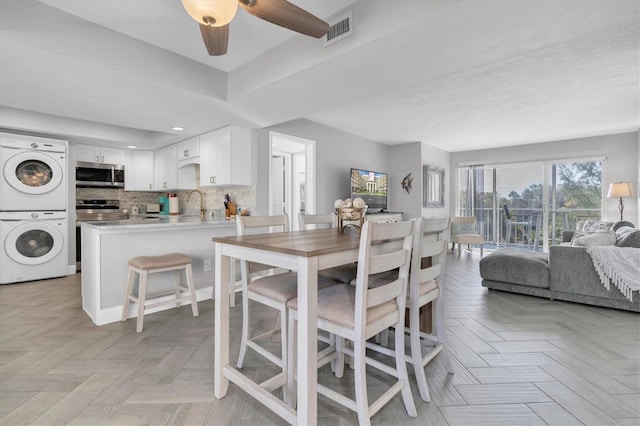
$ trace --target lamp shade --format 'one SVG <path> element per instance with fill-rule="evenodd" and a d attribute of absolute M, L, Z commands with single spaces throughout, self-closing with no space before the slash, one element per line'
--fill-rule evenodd
<path fill-rule="evenodd" d="M 182 0 L 183 7 L 192 18 L 201 24 L 214 27 L 220 27 L 226 25 L 232 20 L 236 13 L 238 8 L 238 0 Z"/>
<path fill-rule="evenodd" d="M 632 197 L 632 191 L 631 184 L 627 182 L 620 182 L 616 183 L 611 183 L 608 190 L 607 198 Z"/>

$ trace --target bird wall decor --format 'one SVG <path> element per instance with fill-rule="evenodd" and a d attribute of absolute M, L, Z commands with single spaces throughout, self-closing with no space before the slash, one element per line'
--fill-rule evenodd
<path fill-rule="evenodd" d="M 412 190 L 412 179 L 411 175 L 412 173 L 407 174 L 401 182 L 402 189 L 403 188 L 409 195 L 411 188 Z"/>

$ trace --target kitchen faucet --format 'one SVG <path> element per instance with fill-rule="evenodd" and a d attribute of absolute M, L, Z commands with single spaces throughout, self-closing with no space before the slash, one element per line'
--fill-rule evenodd
<path fill-rule="evenodd" d="M 195 189 L 193 190 L 188 191 L 187 196 L 187 202 L 189 201 L 191 194 L 195 192 L 199 193 L 200 197 L 200 216 L 202 219 L 205 215 L 205 210 L 206 212 L 205 205 L 205 197 L 204 193 L 200 190 Z"/>

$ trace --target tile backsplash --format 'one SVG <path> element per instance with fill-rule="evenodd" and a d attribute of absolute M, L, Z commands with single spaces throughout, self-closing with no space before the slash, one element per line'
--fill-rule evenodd
<path fill-rule="evenodd" d="M 115 199 L 119 200 L 121 209 L 127 209 L 131 211 L 132 206 L 136 205 L 141 209 L 140 212 L 143 213 L 147 203 L 158 203 L 159 196 L 167 196 L 168 192 L 149 192 L 127 191 L 120 189 L 92 188 L 76 188 L 76 199 Z M 201 187 L 197 186 L 205 195 L 205 206 L 208 211 L 215 209 L 224 209 L 224 195 L 229 194 L 238 207 L 251 212 L 255 211 L 256 190 L 254 186 L 226 187 Z M 193 194 L 187 202 L 187 190 L 169 191 L 175 193 L 179 196 L 180 214 L 191 214 L 195 215 L 199 214 L 200 204 L 199 194 Z"/>

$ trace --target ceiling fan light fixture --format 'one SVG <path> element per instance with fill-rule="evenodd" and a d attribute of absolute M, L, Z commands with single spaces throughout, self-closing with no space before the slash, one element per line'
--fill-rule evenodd
<path fill-rule="evenodd" d="M 238 8 L 238 0 L 182 0 L 183 7 L 192 18 L 203 25 L 215 27 L 220 27 L 226 25 L 232 20 L 236 13 Z"/>

